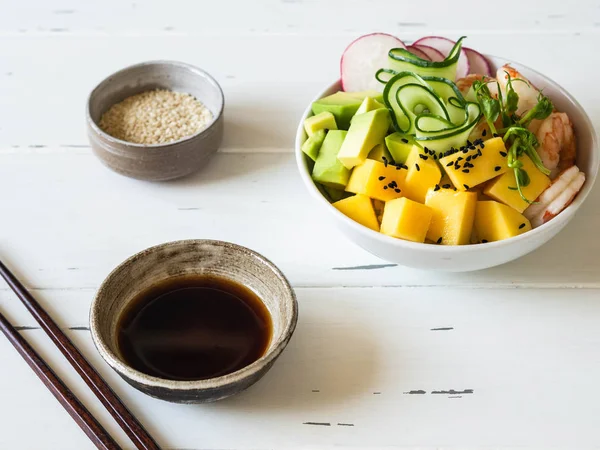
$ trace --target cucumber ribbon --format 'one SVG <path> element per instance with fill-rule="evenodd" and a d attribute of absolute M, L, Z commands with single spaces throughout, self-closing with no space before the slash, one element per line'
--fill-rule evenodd
<path fill-rule="evenodd" d="M 413 141 L 423 147 L 442 153 L 452 148 L 458 148 L 466 144 L 469 135 L 481 118 L 481 111 L 478 103 L 466 101 L 457 87 L 448 77 L 454 78 L 461 47 L 462 37 L 455 45 L 446 59 L 440 62 L 434 62 L 422 60 L 404 49 L 392 49 L 389 53 L 391 69 L 380 69 L 376 74 L 376 79 L 385 84 L 383 100 L 390 111 L 394 128 L 400 133 L 411 137 Z"/>

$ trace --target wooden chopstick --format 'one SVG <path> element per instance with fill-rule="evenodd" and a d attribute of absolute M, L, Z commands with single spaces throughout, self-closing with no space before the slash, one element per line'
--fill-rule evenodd
<path fill-rule="evenodd" d="M 98 449 L 107 450 L 122 450 L 119 446 L 66 385 L 61 380 L 32 347 L 8 321 L 0 311 L 0 328 L 18 352 L 25 360 L 32 369 L 88 437 L 95 444 Z"/>
<path fill-rule="evenodd" d="M 0 260 L 0 274 L 58 348 L 120 426 L 138 449 L 149 450 L 160 450 L 159 446 L 141 424 L 121 401 L 111 388 L 85 358 L 73 343 L 61 330 L 49 315 L 4 264 Z"/>

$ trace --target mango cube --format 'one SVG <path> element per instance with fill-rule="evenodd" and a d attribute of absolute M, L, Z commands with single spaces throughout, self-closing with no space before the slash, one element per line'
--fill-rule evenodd
<path fill-rule="evenodd" d="M 511 207 L 495 201 L 477 201 L 474 224 L 475 234 L 481 242 L 489 242 L 501 240 L 516 236 L 528 231 L 532 228 L 528 219 L 520 213 Z"/>
<path fill-rule="evenodd" d="M 348 183 L 346 187 L 346 191 L 358 194 L 362 194 L 377 200 L 386 201 L 401 197 L 405 186 L 405 179 L 407 171 L 378 161 L 367 159 L 364 163 L 354 168 L 350 176 Z"/>
<path fill-rule="evenodd" d="M 374 146 L 382 142 L 385 137 L 389 126 L 389 113 L 387 109 L 377 109 L 366 113 L 354 116 L 346 138 L 338 154 L 338 158 L 346 168 L 350 169 L 362 163 L 366 160 L 369 153 Z"/>
<path fill-rule="evenodd" d="M 425 204 L 432 209 L 432 219 L 426 238 L 434 242 L 446 245 L 464 245 L 469 244 L 472 231 L 477 201 L 477 194 L 473 192 L 462 192 L 451 189 L 430 189 L 427 194 Z"/>
<path fill-rule="evenodd" d="M 313 102 L 311 107 L 313 114 L 317 115 L 322 112 L 327 111 L 333 114 L 339 129 L 348 130 L 352 118 L 360 106 L 364 98 L 341 91 L 340 91 L 333 94 Z"/>
<path fill-rule="evenodd" d="M 522 199 L 518 191 L 510 188 L 517 188 L 514 170 L 511 170 L 491 181 L 483 191 L 486 195 L 507 205 L 510 206 L 519 212 L 523 212 L 530 204 Z M 523 163 L 522 169 L 526 171 L 530 179 L 530 184 L 522 189 L 523 195 L 532 202 L 551 184 L 550 178 L 544 174 L 538 169 L 527 155 L 523 155 L 519 160 Z"/>
<path fill-rule="evenodd" d="M 316 132 L 320 130 L 337 130 L 337 126 L 334 115 L 330 112 L 324 111 L 320 113 L 307 118 L 304 122 L 304 127 L 308 137 L 312 136 Z"/>
<path fill-rule="evenodd" d="M 389 135 L 385 138 L 385 142 L 388 149 L 392 157 L 396 164 L 405 164 L 412 149 L 414 145 L 410 141 L 401 134 L 396 132 Z"/>
<path fill-rule="evenodd" d="M 389 163 L 393 161 L 389 152 L 384 144 L 380 143 L 371 150 L 368 155 L 368 159 L 371 159 L 385 163 L 386 160 Z"/>
<path fill-rule="evenodd" d="M 371 199 L 365 195 L 359 194 L 338 201 L 332 204 L 334 207 L 348 217 L 364 226 L 376 231 L 379 231 L 379 223 L 376 216 Z"/>
<path fill-rule="evenodd" d="M 351 172 L 345 167 L 341 163 L 336 157 L 346 136 L 347 132 L 342 130 L 330 130 L 327 134 L 322 144 L 313 168 L 312 176 L 313 180 L 331 188 L 343 190 L 346 186 Z"/>
<path fill-rule="evenodd" d="M 434 187 L 440 182 L 442 175 L 441 171 L 437 163 L 431 156 L 425 155 L 421 152 L 419 147 L 414 146 L 410 153 L 406 162 L 408 169 L 405 181 L 405 190 L 404 194 L 407 198 L 424 204 L 426 195 L 429 189 Z"/>
<path fill-rule="evenodd" d="M 507 156 L 506 149 L 502 138 L 498 137 L 487 140 L 483 142 L 483 148 L 477 146 L 475 150 L 461 151 L 439 159 L 440 163 L 445 170 L 455 187 L 460 190 L 467 190 L 491 179 L 508 171 L 506 156 Z"/>
<path fill-rule="evenodd" d="M 424 205 L 403 197 L 386 202 L 381 225 L 381 233 L 398 238 L 418 242 L 424 242 L 432 217 L 432 211 L 430 207 Z"/>

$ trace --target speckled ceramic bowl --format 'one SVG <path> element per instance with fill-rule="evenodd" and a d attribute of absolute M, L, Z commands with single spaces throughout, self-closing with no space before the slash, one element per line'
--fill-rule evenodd
<path fill-rule="evenodd" d="M 198 170 L 205 165 L 211 155 L 217 151 L 221 144 L 223 136 L 223 123 L 224 97 L 221 88 L 215 79 L 201 69 L 181 62 L 163 61 L 151 61 L 128 67 L 117 72 L 102 81 L 91 93 L 88 99 L 86 113 L 88 136 L 93 151 L 103 164 L 121 174 L 134 178 L 152 181 L 162 181 L 183 177 Z M 188 93 L 199 99 L 212 113 L 214 119 L 207 127 L 193 135 L 170 143 L 153 145 L 137 144 L 114 138 L 100 129 L 98 125 L 101 116 L 113 105 L 132 95 L 158 88 Z"/>
<path fill-rule="evenodd" d="M 185 403 L 202 403 L 215 401 L 235 394 L 246 389 L 260 379 L 270 368 L 289 342 L 296 325 L 298 310 L 295 295 L 288 281 L 275 265 L 257 253 L 241 246 L 221 241 L 201 240 L 187 240 L 167 243 L 143 251 L 131 257 L 113 270 L 103 283 L 92 303 L 90 315 L 90 327 L 93 340 L 102 357 L 119 375 L 135 388 L 151 396 L 172 402 Z M 124 362 L 117 345 L 117 323 L 124 309 L 140 292 L 165 279 L 188 274 L 207 274 L 230 279 L 244 285 L 254 291 L 267 307 L 272 317 L 273 333 L 269 347 L 263 356 L 251 364 L 237 371 L 227 375 L 199 381 L 175 381 L 150 376 L 136 370 Z"/>

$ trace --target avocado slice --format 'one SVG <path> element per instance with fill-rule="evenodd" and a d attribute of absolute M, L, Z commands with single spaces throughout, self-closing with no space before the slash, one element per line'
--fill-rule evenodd
<path fill-rule="evenodd" d="M 351 172 L 338 160 L 337 156 L 348 132 L 343 130 L 330 130 L 327 134 L 322 144 L 314 165 L 312 176 L 313 180 L 326 186 L 335 189 L 343 190 L 347 183 Z"/>
<path fill-rule="evenodd" d="M 405 164 L 409 154 L 413 146 L 413 143 L 403 135 L 397 132 L 388 135 L 385 139 L 385 143 L 390 153 L 396 164 Z"/>
<path fill-rule="evenodd" d="M 368 155 L 368 159 L 371 159 L 379 161 L 383 163 L 387 162 L 392 164 L 394 161 L 386 147 L 384 143 L 380 143 L 371 150 Z"/>
<path fill-rule="evenodd" d="M 383 98 L 383 93 L 378 91 L 370 90 L 368 91 L 354 92 L 348 92 L 348 95 L 353 96 L 356 98 L 360 99 L 361 101 L 365 99 L 366 97 L 370 97 L 378 102 L 383 104 L 384 103 Z"/>
<path fill-rule="evenodd" d="M 386 135 L 389 125 L 389 113 L 387 109 L 377 109 L 366 113 L 354 116 L 347 136 L 343 143 L 339 153 L 338 158 L 346 168 L 350 169 L 366 160 L 369 153 L 374 146 L 382 142 Z"/>
<path fill-rule="evenodd" d="M 382 108 L 386 108 L 384 105 L 371 97 L 367 96 L 368 97 L 365 97 L 359 108 L 356 112 L 356 115 L 362 114 L 370 111 Z"/>
<path fill-rule="evenodd" d="M 310 136 L 308 138 L 302 145 L 301 150 L 315 162 L 326 135 L 325 129 L 320 129 Z"/>
<path fill-rule="evenodd" d="M 319 130 L 323 129 L 332 130 L 336 130 L 337 126 L 334 115 L 327 111 L 325 111 L 307 118 L 304 122 L 304 127 L 306 132 L 309 137 Z"/>
<path fill-rule="evenodd" d="M 348 129 L 352 118 L 360 106 L 364 98 L 358 98 L 345 92 L 340 91 L 312 103 L 312 112 L 316 115 L 325 112 L 329 112 L 333 114 L 338 128 L 344 130 Z"/>

